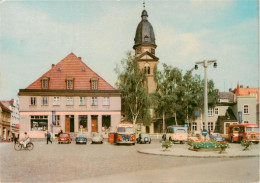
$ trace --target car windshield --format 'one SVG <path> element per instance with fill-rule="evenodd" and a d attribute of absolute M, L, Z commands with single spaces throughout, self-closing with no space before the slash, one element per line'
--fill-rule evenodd
<path fill-rule="evenodd" d="M 134 128 L 130 127 L 119 127 L 117 131 L 120 132 L 134 132 Z"/>
<path fill-rule="evenodd" d="M 101 136 L 101 135 L 97 133 L 93 133 L 92 135 L 93 137 L 97 137 Z"/>
<path fill-rule="evenodd" d="M 67 137 L 69 135 L 67 134 L 61 134 L 60 137 Z"/>
<path fill-rule="evenodd" d="M 83 134 L 78 134 L 77 137 L 85 137 L 85 135 Z"/>
<path fill-rule="evenodd" d="M 248 132 L 253 131 L 259 132 L 259 128 L 257 127 L 246 127 L 246 131 Z"/>
<path fill-rule="evenodd" d="M 148 137 L 149 137 L 149 134 L 141 134 L 141 135 L 143 138 Z"/>

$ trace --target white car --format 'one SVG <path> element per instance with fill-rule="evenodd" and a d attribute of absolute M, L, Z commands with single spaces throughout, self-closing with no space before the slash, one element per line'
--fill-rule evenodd
<path fill-rule="evenodd" d="M 95 143 L 101 143 L 102 145 L 103 141 L 103 135 L 98 133 L 92 133 L 92 144 Z"/>

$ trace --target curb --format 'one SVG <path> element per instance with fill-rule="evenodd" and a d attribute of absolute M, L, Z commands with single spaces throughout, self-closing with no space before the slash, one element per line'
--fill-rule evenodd
<path fill-rule="evenodd" d="M 181 157 L 185 157 L 198 158 L 240 158 L 255 157 L 259 157 L 259 155 L 214 155 L 216 156 L 208 155 L 202 155 L 198 156 L 190 155 L 172 154 L 168 154 L 156 153 L 148 152 L 144 152 L 140 150 L 137 150 L 138 153 L 146 154 L 150 155 L 165 156 Z"/>

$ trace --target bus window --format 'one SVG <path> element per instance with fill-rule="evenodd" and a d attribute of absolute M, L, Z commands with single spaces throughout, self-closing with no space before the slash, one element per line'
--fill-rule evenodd
<path fill-rule="evenodd" d="M 259 130 L 259 128 L 255 127 L 246 127 L 246 131 L 248 132 L 253 131 L 258 132 Z"/>
<path fill-rule="evenodd" d="M 185 133 L 187 132 L 183 129 L 178 129 L 177 128 L 176 133 Z"/>

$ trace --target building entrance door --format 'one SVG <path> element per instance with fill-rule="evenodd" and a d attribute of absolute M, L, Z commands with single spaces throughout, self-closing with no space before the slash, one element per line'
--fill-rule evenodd
<path fill-rule="evenodd" d="M 69 133 L 70 131 L 70 118 L 67 116 L 66 115 L 65 122 L 65 132 Z"/>
<path fill-rule="evenodd" d="M 98 132 L 98 123 L 97 116 L 91 116 L 91 132 Z"/>
<path fill-rule="evenodd" d="M 226 123 L 225 126 L 226 126 L 225 130 L 226 128 L 225 134 L 228 134 L 229 133 L 229 129 L 230 123 Z"/>

